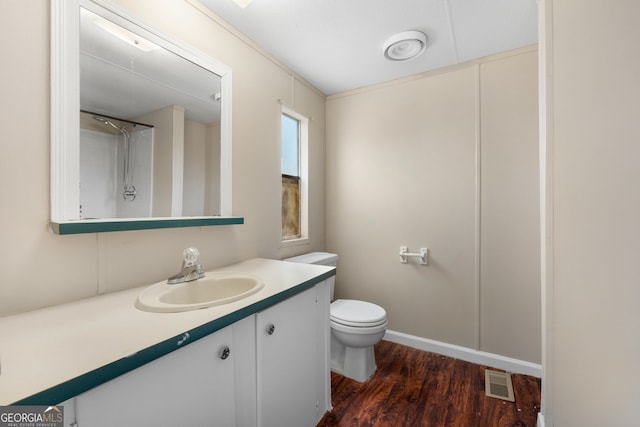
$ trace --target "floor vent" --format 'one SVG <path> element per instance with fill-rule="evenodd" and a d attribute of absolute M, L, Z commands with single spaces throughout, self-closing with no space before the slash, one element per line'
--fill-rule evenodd
<path fill-rule="evenodd" d="M 494 371 L 487 369 L 485 371 L 485 391 L 487 396 L 501 399 L 513 402 L 515 400 L 513 390 L 510 373 Z"/>

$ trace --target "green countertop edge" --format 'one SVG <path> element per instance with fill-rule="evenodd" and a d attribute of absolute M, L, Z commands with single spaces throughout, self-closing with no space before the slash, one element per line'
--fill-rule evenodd
<path fill-rule="evenodd" d="M 58 404 L 122 375 L 213 333 L 247 317 L 266 309 L 297 294 L 302 292 L 335 275 L 335 269 L 312 279 L 222 317 L 187 331 L 182 334 L 159 343 L 131 355 L 108 364 L 82 375 L 13 403 L 13 405 L 49 405 Z M 183 339 L 185 333 L 189 334 L 188 341 L 183 345 L 176 344 Z"/>
<path fill-rule="evenodd" d="M 51 229 L 55 234 L 62 235 L 89 233 L 106 232 L 140 230 L 171 228 L 192 227 L 228 225 L 244 224 L 244 217 L 210 217 L 208 218 L 186 218 L 164 219 L 143 219 L 128 221 L 95 221 L 59 222 L 51 221 L 50 224 Z"/>

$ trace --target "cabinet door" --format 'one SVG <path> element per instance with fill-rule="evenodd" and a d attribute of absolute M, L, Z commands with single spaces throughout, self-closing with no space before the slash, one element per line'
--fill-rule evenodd
<path fill-rule="evenodd" d="M 256 315 L 258 387 L 258 425 L 265 427 L 311 427 L 317 424 L 317 361 L 318 350 L 316 289 L 312 288 L 280 303 Z"/>
<path fill-rule="evenodd" d="M 234 381 L 234 365 L 236 357 L 232 343 L 232 327 L 227 327 L 207 337 L 203 338 L 133 371 L 108 382 L 81 395 L 76 398 L 76 420 L 79 427 L 111 427 L 115 426 L 158 427 L 192 426 L 196 427 L 209 426 L 236 426 L 236 397 Z M 229 346 L 229 353 L 226 357 L 221 354 Z"/>

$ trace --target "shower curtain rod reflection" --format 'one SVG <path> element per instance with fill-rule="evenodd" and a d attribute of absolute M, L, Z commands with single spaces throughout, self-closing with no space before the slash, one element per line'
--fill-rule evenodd
<path fill-rule="evenodd" d="M 114 121 L 118 121 L 134 125 L 134 127 L 139 126 L 143 126 L 147 128 L 154 128 L 154 125 L 138 122 L 133 121 L 126 119 L 110 116 L 103 114 L 97 113 L 87 110 L 80 110 L 80 113 L 84 113 L 93 117 L 101 117 L 108 120 Z"/>

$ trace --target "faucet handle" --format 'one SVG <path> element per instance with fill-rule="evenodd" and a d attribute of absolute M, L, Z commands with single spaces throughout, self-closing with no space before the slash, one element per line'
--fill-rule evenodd
<path fill-rule="evenodd" d="M 190 248 L 186 248 L 183 252 L 183 257 L 184 261 L 183 266 L 188 267 L 193 266 L 198 257 L 199 257 L 200 253 L 197 248 L 193 247 L 188 247 Z"/>

